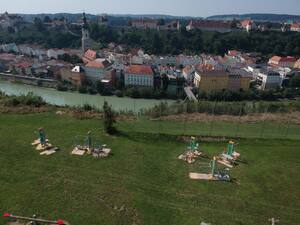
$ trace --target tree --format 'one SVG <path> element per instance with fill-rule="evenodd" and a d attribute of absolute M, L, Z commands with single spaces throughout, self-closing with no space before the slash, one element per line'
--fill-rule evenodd
<path fill-rule="evenodd" d="M 45 29 L 43 22 L 40 18 L 35 17 L 34 20 L 34 27 L 39 31 L 44 31 Z"/>
<path fill-rule="evenodd" d="M 116 132 L 116 127 L 115 129 L 114 125 L 116 122 L 115 115 L 111 107 L 111 105 L 110 107 L 106 101 L 105 101 L 103 106 L 104 118 L 103 123 L 104 121 L 104 126 L 105 130 L 108 134 L 112 134 Z"/>

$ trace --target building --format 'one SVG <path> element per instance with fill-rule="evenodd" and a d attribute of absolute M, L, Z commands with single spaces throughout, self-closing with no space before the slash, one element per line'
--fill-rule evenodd
<path fill-rule="evenodd" d="M 112 63 L 105 59 L 100 59 L 100 58 L 93 61 L 88 62 L 85 66 L 84 68 L 86 77 L 86 79 L 92 82 L 100 81 L 104 79 L 105 79 L 106 76 L 110 76 L 110 74 L 114 72 L 114 69 L 112 67 Z"/>
<path fill-rule="evenodd" d="M 201 67 L 196 69 L 194 77 L 194 83 L 195 87 L 197 87 L 202 91 L 207 92 L 216 91 L 220 91 L 224 89 L 227 89 L 228 83 L 228 75 L 226 71 L 224 70 L 216 70 L 213 68 L 207 66 L 203 66 Z"/>
<path fill-rule="evenodd" d="M 293 23 L 290 28 L 290 31 L 299 32 L 300 32 L 300 23 Z"/>
<path fill-rule="evenodd" d="M 164 25 L 163 25 L 158 28 L 161 30 L 180 30 L 180 22 L 176 20 L 169 22 Z"/>
<path fill-rule="evenodd" d="M 89 49 L 89 50 L 86 51 L 82 58 L 82 60 L 84 63 L 88 63 L 95 60 L 97 57 L 97 52 Z"/>
<path fill-rule="evenodd" d="M 47 51 L 47 57 L 50 59 L 57 59 L 60 57 L 58 56 L 63 56 L 65 53 L 66 52 L 62 49 L 50 49 L 48 50 Z M 31 51 L 33 52 L 32 49 Z"/>
<path fill-rule="evenodd" d="M 257 29 L 257 25 L 251 20 L 248 19 L 246 20 L 241 21 L 241 25 L 240 23 L 242 29 L 244 29 L 248 32 L 252 31 L 250 30 L 255 30 Z"/>
<path fill-rule="evenodd" d="M 272 56 L 274 57 L 270 58 L 268 64 L 272 66 L 283 67 L 294 67 L 295 62 L 296 64 L 297 59 L 294 57 L 289 56 L 285 57 L 277 56 Z"/>
<path fill-rule="evenodd" d="M 92 42 L 90 38 L 90 34 L 89 33 L 87 19 L 85 13 L 83 13 L 83 17 L 82 18 L 83 22 L 82 27 L 82 54 L 83 54 L 89 49 L 91 49 Z"/>
<path fill-rule="evenodd" d="M 245 90 L 249 90 L 251 81 L 253 78 L 252 74 L 243 69 L 237 68 L 232 68 L 228 70 L 229 77 L 228 78 L 228 90 L 234 91 Z"/>
<path fill-rule="evenodd" d="M 131 22 L 131 26 L 134 28 L 141 29 L 159 29 L 158 21 L 157 20 L 145 19 L 140 19 L 136 20 L 132 20 Z"/>
<path fill-rule="evenodd" d="M 294 65 L 295 70 L 296 69 L 300 69 L 300 59 L 298 59 Z"/>
<path fill-rule="evenodd" d="M 282 83 L 282 79 L 279 73 L 279 72 L 274 71 L 270 68 L 265 68 L 261 69 L 256 78 L 256 80 L 258 87 L 262 90 L 275 88 L 280 87 Z"/>
<path fill-rule="evenodd" d="M 232 22 L 230 21 L 223 21 L 205 20 L 191 20 L 186 28 L 187 31 L 192 31 L 190 30 L 198 29 L 206 31 L 216 31 L 222 33 L 230 32 L 233 30 L 234 26 Z"/>
<path fill-rule="evenodd" d="M 191 65 L 188 65 L 184 67 L 182 71 L 182 74 L 184 78 L 188 83 L 192 83 L 194 79 L 195 69 L 195 67 Z"/>
<path fill-rule="evenodd" d="M 154 85 L 154 73 L 151 67 L 152 66 L 142 65 L 130 65 L 125 71 L 124 82 L 125 80 L 125 86 L 140 86 L 153 87 Z"/>
<path fill-rule="evenodd" d="M 62 68 L 61 71 L 61 79 L 62 81 L 66 81 L 71 83 L 76 86 L 81 86 L 84 80 L 85 80 L 85 76 L 84 69 L 80 66 L 76 66 L 72 69 L 68 68 Z"/>

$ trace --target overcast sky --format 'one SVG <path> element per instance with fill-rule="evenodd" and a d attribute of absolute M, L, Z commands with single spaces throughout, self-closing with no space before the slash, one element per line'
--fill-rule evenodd
<path fill-rule="evenodd" d="M 61 12 L 80 13 L 84 11 L 88 13 L 99 14 L 103 13 L 116 14 L 163 14 L 183 16 L 202 16 L 204 17 L 219 14 L 230 14 L 235 13 L 239 14 L 246 13 L 276 13 L 300 15 L 300 0 L 218 0 L 137 0 L 0 0 L 0 9 L 3 11 L 7 11 L 13 13 L 54 13 Z"/>

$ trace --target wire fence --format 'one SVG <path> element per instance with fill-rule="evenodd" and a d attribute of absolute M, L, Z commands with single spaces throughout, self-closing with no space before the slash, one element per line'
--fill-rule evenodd
<path fill-rule="evenodd" d="M 122 130 L 130 132 L 135 132 L 155 134 L 191 136 L 189 135 L 202 136 L 226 137 L 237 138 L 244 138 L 289 139 L 300 140 L 300 112 L 284 108 L 276 107 L 272 104 L 248 103 L 226 103 L 222 102 L 198 103 L 192 104 L 188 102 L 184 103 L 178 103 L 170 105 L 161 102 L 161 104 L 153 109 L 146 112 L 136 112 L 134 120 L 120 122 L 118 126 Z"/>

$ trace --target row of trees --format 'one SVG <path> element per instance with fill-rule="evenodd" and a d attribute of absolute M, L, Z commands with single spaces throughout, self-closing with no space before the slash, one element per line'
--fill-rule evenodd
<path fill-rule="evenodd" d="M 115 29 L 111 27 L 101 26 L 96 23 L 91 23 L 90 28 L 91 38 L 105 47 L 108 43 L 113 42 L 126 45 L 130 47 L 134 47 L 143 48 L 146 52 L 156 54 L 177 54 L 181 53 L 194 54 L 198 54 L 202 52 L 206 53 L 222 55 L 229 49 L 235 49 L 250 52 L 260 52 L 265 55 L 273 54 L 286 55 L 291 55 L 300 56 L 300 33 L 294 32 L 289 32 L 285 33 L 273 31 L 255 32 L 248 33 L 243 31 L 239 31 L 227 33 L 209 32 L 204 32 L 199 30 L 187 31 L 184 26 L 178 31 L 167 31 L 128 29 Z M 67 31 L 63 32 L 55 29 L 46 29 L 41 19 L 35 19 L 34 24 L 17 33 L 10 33 L 6 31 L 0 31 L 0 42 L 5 43 L 14 42 L 19 44 L 28 43 L 32 43 L 41 44 L 49 48 L 56 48 L 79 47 L 81 43 L 80 32 L 80 27 L 71 27 L 72 31 L 79 36 L 75 36 Z"/>
<path fill-rule="evenodd" d="M 273 31 L 255 32 L 248 33 L 244 31 L 239 31 L 227 33 L 209 32 L 204 32 L 199 30 L 187 31 L 184 26 L 178 31 L 167 31 L 147 30 L 129 29 L 131 30 L 119 29 L 113 29 L 109 27 L 104 27 L 97 24 L 91 24 L 90 27 L 91 33 L 91 37 L 95 40 L 103 44 L 113 42 L 127 45 L 131 47 L 139 47 L 145 49 L 147 52 L 155 54 L 178 54 L 183 52 L 192 54 L 202 52 L 221 55 L 225 53 L 229 49 L 235 49 L 250 52 L 260 52 L 263 54 L 295 55 L 300 57 L 300 34 L 296 32 L 289 32 L 285 33 Z"/>

